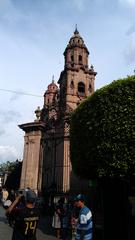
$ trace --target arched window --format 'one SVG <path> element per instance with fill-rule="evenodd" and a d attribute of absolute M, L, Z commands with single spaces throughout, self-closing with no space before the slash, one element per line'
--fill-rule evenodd
<path fill-rule="evenodd" d="M 78 93 L 80 96 L 84 96 L 85 94 L 85 84 L 83 82 L 79 82 L 78 85 Z"/>
<path fill-rule="evenodd" d="M 72 79 L 70 86 L 71 89 L 75 88 L 74 87 L 74 83 Z"/>
<path fill-rule="evenodd" d="M 74 82 L 75 81 L 71 80 L 70 87 L 71 88 L 70 92 L 73 96 L 74 92 Z"/>
<path fill-rule="evenodd" d="M 89 86 L 88 91 L 91 92 L 92 91 L 92 87 L 90 83 Z"/>
<path fill-rule="evenodd" d="M 74 59 L 74 56 L 72 54 L 71 56 L 71 60 L 73 63 Z"/>
<path fill-rule="evenodd" d="M 79 62 L 82 62 L 82 57 L 83 56 L 79 55 Z"/>

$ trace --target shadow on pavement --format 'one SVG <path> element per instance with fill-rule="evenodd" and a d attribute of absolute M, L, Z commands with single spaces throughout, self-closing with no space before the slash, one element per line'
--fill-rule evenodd
<path fill-rule="evenodd" d="M 52 226 L 52 217 L 47 215 L 48 216 L 41 216 L 41 218 L 39 222 L 38 228 L 45 234 L 52 236 L 56 236 L 54 228 Z"/>
<path fill-rule="evenodd" d="M 4 223 L 8 224 L 8 222 L 6 218 L 4 217 L 0 217 L 0 222 L 4 222 Z"/>

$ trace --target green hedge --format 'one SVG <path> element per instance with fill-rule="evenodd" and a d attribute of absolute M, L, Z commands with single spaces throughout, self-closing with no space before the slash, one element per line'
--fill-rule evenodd
<path fill-rule="evenodd" d="M 129 76 L 126 78 L 115 81 L 108 85 L 98 90 L 90 97 L 87 100 L 80 104 L 73 114 L 71 120 L 70 140 L 71 144 L 70 148 L 73 171 L 78 175 L 84 178 L 92 178 L 104 176 L 119 176 L 124 177 L 129 175 L 131 176 L 135 175 L 135 76 Z"/>

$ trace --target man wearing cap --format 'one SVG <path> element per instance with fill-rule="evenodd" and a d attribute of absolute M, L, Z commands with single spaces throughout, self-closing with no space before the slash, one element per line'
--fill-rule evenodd
<path fill-rule="evenodd" d="M 6 215 L 8 216 L 12 216 L 12 217 L 14 220 L 14 226 L 13 231 L 12 240 L 36 240 L 36 234 L 37 224 L 39 220 L 39 209 L 35 207 L 35 204 L 36 196 L 35 192 L 30 189 L 25 189 L 22 193 L 17 196 L 15 200 L 12 204 L 6 211 Z M 23 201 L 23 205 L 22 203 Z"/>
<path fill-rule="evenodd" d="M 77 194 L 76 201 L 76 205 L 79 209 L 80 208 L 78 220 L 77 227 L 76 240 L 92 240 L 92 214 L 90 210 L 85 204 L 85 196 L 83 194 L 79 194 L 78 196 Z"/>

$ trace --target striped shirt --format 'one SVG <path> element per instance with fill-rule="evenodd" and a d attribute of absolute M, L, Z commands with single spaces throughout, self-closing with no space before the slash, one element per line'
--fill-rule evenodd
<path fill-rule="evenodd" d="M 77 227 L 76 240 L 92 240 L 92 214 L 88 207 L 84 206 L 85 207 L 81 208 L 79 215 Z"/>

